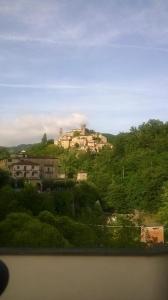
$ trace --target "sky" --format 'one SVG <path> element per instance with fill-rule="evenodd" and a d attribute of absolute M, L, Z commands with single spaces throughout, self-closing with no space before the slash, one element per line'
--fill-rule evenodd
<path fill-rule="evenodd" d="M 151 119 L 159 119 L 167 122 L 168 98 L 168 0 L 41 0 L 0 0 L 0 145 L 8 146 L 17 144 L 38 142 L 45 131 L 51 139 L 56 137 L 60 127 L 67 129 L 79 127 L 81 123 L 86 123 L 88 127 L 101 132 L 108 132 L 114 134 L 129 130 L 131 126 L 136 126 Z"/>

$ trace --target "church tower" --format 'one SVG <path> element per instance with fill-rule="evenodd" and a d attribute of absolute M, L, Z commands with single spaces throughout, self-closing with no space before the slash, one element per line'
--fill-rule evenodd
<path fill-rule="evenodd" d="M 63 134 L 63 128 L 60 128 L 59 133 L 59 137 L 61 138 Z"/>
<path fill-rule="evenodd" d="M 81 133 L 82 135 L 86 135 L 86 124 L 82 124 L 81 127 Z"/>

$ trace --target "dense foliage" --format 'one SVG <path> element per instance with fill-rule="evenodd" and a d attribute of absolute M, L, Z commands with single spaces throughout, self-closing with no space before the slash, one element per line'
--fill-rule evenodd
<path fill-rule="evenodd" d="M 6 159 L 4 158 L 9 157 L 9 153 L 8 149 L 4 147 L 0 147 L 0 159 Z"/>
<path fill-rule="evenodd" d="M 100 200 L 104 210 L 115 211 L 122 213 L 130 212 L 135 209 L 145 210 L 150 212 L 157 211 L 160 206 L 161 200 L 160 195 L 162 187 L 168 179 L 168 123 L 164 123 L 158 120 L 152 120 L 141 125 L 137 128 L 131 128 L 129 133 L 121 133 L 115 136 L 106 135 L 113 145 L 113 149 L 105 148 L 100 153 L 81 152 L 77 150 L 65 150 L 52 144 L 48 145 L 39 144 L 31 148 L 28 152 L 32 155 L 44 156 L 44 155 L 56 157 L 60 158 L 60 164 L 68 177 L 73 178 L 79 170 L 87 171 L 90 182 L 94 183 L 100 196 Z"/>
<path fill-rule="evenodd" d="M 158 220 L 168 227 L 168 123 L 164 123 L 158 120 L 151 120 L 135 128 L 131 128 L 129 132 L 116 135 L 107 135 L 109 142 L 113 143 L 113 148 L 106 147 L 98 153 L 82 152 L 76 149 L 66 150 L 54 145 L 52 141 L 46 141 L 46 135 L 42 142 L 31 147 L 26 151 L 32 156 L 47 156 L 59 158 L 62 171 L 66 173 L 67 180 L 61 182 L 47 181 L 43 182 L 43 192 L 39 193 L 36 189 L 29 185 L 16 191 L 12 186 L 7 173 L 0 172 L 0 246 L 18 246 L 83 247 L 119 247 L 139 245 L 140 231 L 134 225 L 128 216 L 135 211 L 157 214 Z M 105 227 L 106 216 L 113 213 L 118 214 L 118 218 L 114 225 L 119 227 Z M 88 172 L 88 182 L 76 183 L 76 174 L 82 170 Z"/>

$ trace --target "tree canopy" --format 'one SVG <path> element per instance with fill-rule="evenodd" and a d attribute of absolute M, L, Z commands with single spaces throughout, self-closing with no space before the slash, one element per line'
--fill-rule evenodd
<path fill-rule="evenodd" d="M 79 151 L 78 148 L 67 150 L 55 145 L 51 142 L 47 143 L 47 138 L 45 135 L 42 142 L 29 148 L 27 152 L 28 155 L 41 157 L 46 156 L 58 158 L 63 172 L 65 172 L 67 177 L 65 181 L 56 181 L 52 180 L 43 182 L 43 192 L 39 193 L 33 186 L 25 186 L 16 191 L 11 183 L 8 173 L 0 170 L 0 232 L 4 232 L 4 236 L 1 240 L 2 245 L 6 245 L 5 232 L 8 227 L 12 228 L 14 219 L 11 215 L 16 214 L 18 220 L 29 220 L 27 225 L 23 224 L 23 231 L 16 230 L 15 241 L 10 243 L 21 245 L 21 240 L 26 246 L 26 238 L 30 241 L 29 245 L 44 245 L 45 243 L 42 237 L 43 242 L 34 241 L 34 232 L 40 232 L 40 225 L 44 232 L 50 232 L 48 236 L 52 237 L 55 233 L 56 238 L 53 243 L 49 240 L 46 241 L 46 245 L 66 245 L 78 247 L 107 246 L 113 246 L 133 243 L 137 242 L 137 232 L 127 231 L 127 239 L 125 230 L 111 230 L 105 227 L 106 215 L 117 214 L 126 216 L 137 211 L 143 212 L 149 214 L 157 214 L 158 218 L 163 225 L 168 226 L 168 140 L 168 122 L 165 123 L 158 120 L 151 120 L 136 127 L 132 127 L 129 132 L 121 133 L 114 135 L 107 134 L 108 139 L 113 145 L 112 149 L 105 146 L 100 152 L 96 153 Z M 81 170 L 88 173 L 88 181 L 80 183 L 76 182 L 76 176 Z M 132 224 L 130 219 L 125 218 L 117 222 L 119 224 Z"/>

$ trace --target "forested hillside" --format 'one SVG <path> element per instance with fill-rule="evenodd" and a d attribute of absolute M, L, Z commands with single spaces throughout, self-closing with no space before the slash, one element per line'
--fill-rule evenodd
<path fill-rule="evenodd" d="M 50 156 L 59 158 L 62 171 L 66 173 L 67 177 L 66 181 L 59 182 L 47 181 L 43 182 L 43 193 L 39 194 L 32 186 L 21 186 L 20 191 L 15 191 L 13 183 L 6 173 L 1 171 L 0 178 L 0 242 L 1 246 L 45 246 L 68 247 L 119 247 L 139 245 L 140 232 L 137 228 L 129 230 L 125 227 L 109 230 L 105 225 L 107 214 L 121 214 L 116 224 L 132 226 L 132 221 L 126 216 L 137 211 L 155 214 L 161 224 L 168 226 L 168 123 L 164 123 L 158 120 L 152 120 L 135 128 L 131 128 L 129 132 L 116 135 L 106 135 L 113 145 L 112 149 L 107 147 L 98 153 L 82 152 L 77 150 L 66 150 L 56 146 L 50 141 L 37 144 L 28 149 L 27 153 L 32 156 Z M 77 173 L 82 170 L 88 172 L 88 182 L 78 183 L 74 179 Z M 41 228 L 44 233 L 40 236 Z"/>
<path fill-rule="evenodd" d="M 161 203 L 161 195 L 162 189 L 168 178 L 168 124 L 157 120 L 152 120 L 141 125 L 137 128 L 132 127 L 128 133 L 121 133 L 115 136 L 107 134 L 109 140 L 113 145 L 113 149 L 105 148 L 100 153 L 81 152 L 74 150 L 66 150 L 59 148 L 52 144 L 40 144 L 35 146 L 28 150 L 28 153 L 35 156 L 54 156 L 59 158 L 62 168 L 66 173 L 69 178 L 73 178 L 78 171 L 82 170 L 88 172 L 89 181 L 95 184 L 100 196 L 102 205 L 105 210 L 115 211 L 125 213 L 137 209 L 149 211 L 157 211 Z"/>

